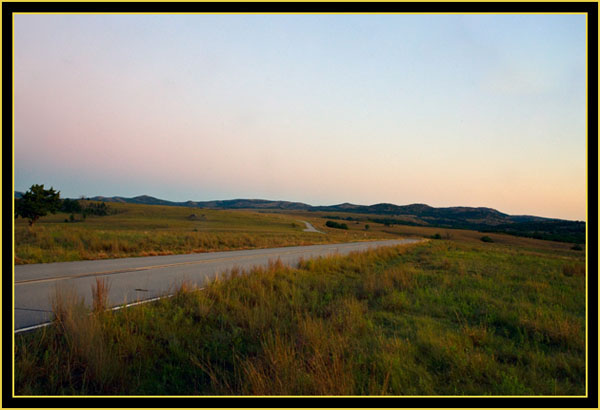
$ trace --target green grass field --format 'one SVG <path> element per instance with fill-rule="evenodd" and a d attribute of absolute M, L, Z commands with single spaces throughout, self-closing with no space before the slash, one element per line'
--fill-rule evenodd
<path fill-rule="evenodd" d="M 217 281 L 200 291 L 186 285 L 172 298 L 119 311 L 87 313 L 73 297 L 64 301 L 56 325 L 16 337 L 15 382 L 17 395 L 141 394 L 188 395 L 585 395 L 586 356 L 585 319 L 585 258 L 581 252 L 550 252 L 541 241 L 539 248 L 452 239 L 378 250 L 302 262 L 298 268 L 288 268 L 277 264 L 242 275 L 233 271 L 227 280 Z"/>
<path fill-rule="evenodd" d="M 77 222 L 64 222 L 70 215 L 59 213 L 41 218 L 33 227 L 29 227 L 27 221 L 21 218 L 15 221 L 15 264 L 53 262 L 78 260 L 187 253 L 328 243 L 393 237 L 393 235 L 375 231 L 369 232 L 356 230 L 343 232 L 323 227 L 327 234 L 304 232 L 305 226 L 296 215 L 266 214 L 250 211 L 209 210 L 167 206 L 124 204 L 109 204 L 115 214 L 106 216 L 89 216 L 83 221 L 79 215 Z M 187 218 L 193 214 L 197 215 L 195 219 Z M 315 219 L 324 226 L 325 221 Z"/>

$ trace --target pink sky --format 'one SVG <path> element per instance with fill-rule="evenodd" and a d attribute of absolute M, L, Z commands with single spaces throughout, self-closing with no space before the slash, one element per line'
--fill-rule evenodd
<path fill-rule="evenodd" d="M 33 182 L 55 186 L 64 196 L 131 195 L 146 194 L 171 200 L 203 200 L 237 198 L 281 199 L 323 205 L 347 202 L 366 204 L 389 202 L 397 204 L 426 203 L 432 206 L 487 206 L 508 213 L 584 220 L 586 215 L 585 56 L 585 20 L 578 16 L 545 19 L 541 16 L 515 18 L 496 16 L 487 22 L 472 18 L 447 16 L 439 21 L 404 19 L 402 24 L 388 16 L 339 16 L 331 21 L 324 16 L 91 16 L 21 16 L 15 16 L 15 190 L 26 190 Z"/>

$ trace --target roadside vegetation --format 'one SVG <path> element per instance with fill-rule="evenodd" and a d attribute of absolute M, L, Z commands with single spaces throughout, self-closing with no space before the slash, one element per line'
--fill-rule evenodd
<path fill-rule="evenodd" d="M 441 239 L 415 245 L 383 248 L 366 252 L 302 261 L 297 269 L 276 264 L 244 274 L 236 270 L 200 290 L 185 283 L 173 297 L 119 311 L 102 311 L 103 295 L 111 284 L 98 281 L 93 290 L 96 308 L 90 313 L 75 296 L 63 292 L 55 301 L 56 324 L 32 333 L 16 335 L 15 382 L 17 395 L 141 394 L 146 395 L 585 395 L 585 259 L 581 252 L 558 253 L 480 241 L 481 233 L 471 242 Z"/>

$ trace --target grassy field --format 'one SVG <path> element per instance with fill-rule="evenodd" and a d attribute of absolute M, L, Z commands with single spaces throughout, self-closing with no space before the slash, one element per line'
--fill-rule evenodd
<path fill-rule="evenodd" d="M 20 218 L 15 221 L 15 264 L 52 262 L 93 259 L 172 254 L 314 244 L 394 237 L 393 235 L 375 231 L 369 232 L 356 229 L 344 232 L 334 229 L 322 228 L 327 234 L 304 232 L 305 225 L 299 221 L 297 216 L 280 214 L 265 214 L 249 211 L 209 210 L 167 206 L 123 204 L 109 204 L 115 214 L 104 216 L 89 216 L 83 221 L 79 215 L 77 222 L 64 222 L 70 215 L 59 213 L 42 218 L 31 228 L 25 219 Z M 325 220 L 315 219 L 324 226 Z M 193 214 L 197 216 L 192 219 L 188 218 Z"/>
<path fill-rule="evenodd" d="M 348 226 L 348 230 L 330 228 L 325 225 L 328 220 L 322 217 L 332 213 L 306 212 L 272 212 L 213 210 L 166 206 L 125 204 L 115 203 L 110 205 L 115 214 L 104 216 L 89 216 L 83 221 L 79 215 L 77 222 L 65 222 L 70 215 L 62 213 L 41 218 L 33 227 L 29 227 L 27 221 L 21 218 L 15 221 L 15 264 L 54 262 L 93 259 L 159 255 L 315 244 L 404 237 L 429 237 L 438 233 L 443 238 L 478 243 L 484 234 L 476 231 L 395 225 L 391 227 L 376 223 L 360 221 L 344 221 Z M 517 246 L 528 249 L 571 254 L 571 244 L 547 241 L 491 233 L 485 234 L 500 244 Z M 301 220 L 308 221 L 325 234 L 302 232 L 305 227 Z M 193 214 L 197 216 L 193 219 L 188 218 Z"/>
<path fill-rule="evenodd" d="M 56 305 L 57 324 L 32 333 L 16 335 L 16 394 L 70 394 L 295 395 L 585 395 L 585 260 L 582 253 L 572 251 L 550 252 L 541 241 L 538 248 L 453 239 L 433 240 L 417 245 L 387 248 L 341 257 L 337 256 L 302 262 L 297 269 L 277 264 L 242 275 L 237 271 L 199 291 L 184 285 L 174 297 L 124 310 L 105 312 L 100 309 L 90 314 L 71 297 Z"/>
<path fill-rule="evenodd" d="M 444 228 L 423 226 L 397 225 L 387 226 L 365 220 L 355 221 L 337 220 L 337 222 L 346 222 L 351 230 L 364 230 L 366 225 L 369 225 L 370 230 L 383 234 L 406 237 L 430 237 L 438 233 L 444 239 L 449 239 L 457 241 L 473 243 L 479 243 L 484 235 L 492 238 L 495 243 L 529 249 L 537 251 L 545 251 L 571 254 L 572 243 L 559 242 L 522 237 L 500 233 L 483 233 L 475 230 Z M 287 215 L 292 215 L 299 219 L 304 219 L 312 221 L 313 225 L 323 226 L 327 220 L 326 216 L 334 215 L 342 218 L 346 217 L 361 218 L 377 217 L 377 215 L 364 216 L 351 213 L 313 212 L 298 211 L 293 213 L 286 212 Z"/>

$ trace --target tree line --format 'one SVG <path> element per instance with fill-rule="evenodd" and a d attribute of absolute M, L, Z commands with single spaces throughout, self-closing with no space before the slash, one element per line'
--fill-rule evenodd
<path fill-rule="evenodd" d="M 14 210 L 15 214 L 15 218 L 21 217 L 28 220 L 30 226 L 49 213 L 63 212 L 71 214 L 71 221 L 74 221 L 74 214 L 81 214 L 84 220 L 88 215 L 105 216 L 112 212 L 110 208 L 105 202 L 93 202 L 85 203 L 79 200 L 71 199 L 60 199 L 60 192 L 51 187 L 50 189 L 45 189 L 43 184 L 35 184 L 20 198 L 15 199 L 15 205 Z"/>

